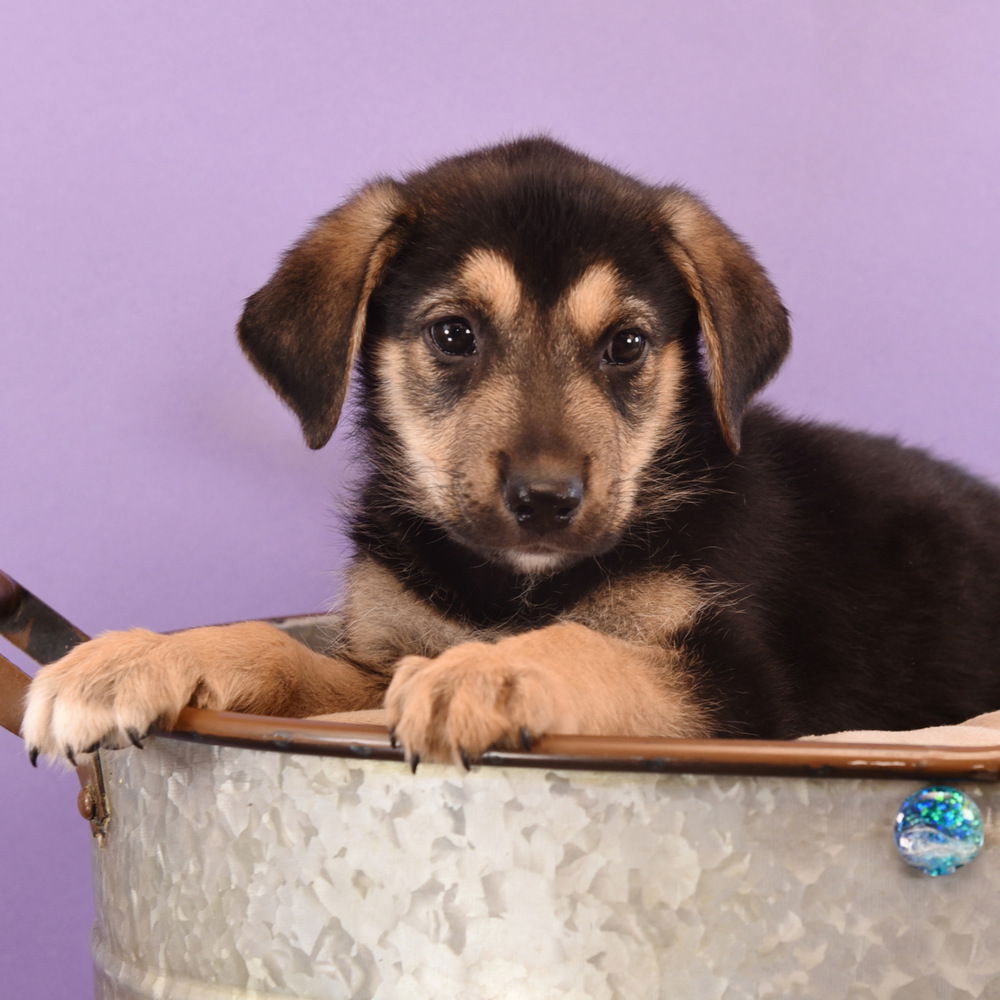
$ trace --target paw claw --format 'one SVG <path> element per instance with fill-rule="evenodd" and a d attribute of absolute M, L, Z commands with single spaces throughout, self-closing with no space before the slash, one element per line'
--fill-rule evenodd
<path fill-rule="evenodd" d="M 28 750 L 28 755 L 31 766 L 37 768 L 37 760 L 40 752 L 38 747 L 32 746 Z"/>
<path fill-rule="evenodd" d="M 520 729 L 520 740 L 522 748 L 527 752 L 531 752 L 534 744 L 534 737 L 528 728 L 523 725 Z"/>
<path fill-rule="evenodd" d="M 421 758 L 419 754 L 415 754 L 411 756 L 409 763 L 412 773 L 415 774 L 419 765 Z"/>
<path fill-rule="evenodd" d="M 390 746 L 395 749 L 399 747 L 399 741 L 396 734 L 395 728 L 391 728 L 388 735 Z"/>
<path fill-rule="evenodd" d="M 72 748 L 67 745 L 64 750 L 65 755 L 70 762 L 73 767 L 76 767 L 77 765 L 75 754 Z"/>
<path fill-rule="evenodd" d="M 471 770 L 471 762 L 469 752 L 463 747 L 459 747 L 459 755 L 464 768 L 467 772 Z"/>
<path fill-rule="evenodd" d="M 138 731 L 134 728 L 128 728 L 126 733 L 132 745 L 140 749 L 143 749 L 143 744 L 142 739 Z"/>

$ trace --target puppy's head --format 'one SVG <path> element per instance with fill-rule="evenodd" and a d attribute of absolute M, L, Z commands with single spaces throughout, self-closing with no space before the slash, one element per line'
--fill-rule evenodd
<path fill-rule="evenodd" d="M 742 242 L 702 203 L 682 189 L 649 187 L 545 139 L 530 139 L 453 158 L 400 182 L 378 180 L 321 220 L 287 255 L 270 283 L 249 299 L 239 328 L 241 343 L 255 365 L 299 416 L 310 447 L 322 447 L 335 429 L 353 362 L 360 357 L 366 386 L 367 421 L 383 473 L 389 475 L 397 497 L 469 548 L 526 573 L 547 572 L 614 546 L 632 515 L 641 489 L 657 459 L 683 442 L 686 395 L 703 385 L 711 397 L 718 433 L 737 452 L 744 407 L 780 364 L 790 340 L 785 311 L 765 273 Z M 695 334 L 701 337 L 705 372 L 686 371 L 698 356 L 685 346 Z"/>

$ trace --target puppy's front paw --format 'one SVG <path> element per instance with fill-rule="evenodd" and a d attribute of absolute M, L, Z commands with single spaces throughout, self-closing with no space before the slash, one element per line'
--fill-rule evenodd
<path fill-rule="evenodd" d="M 175 645 L 176 638 L 139 629 L 109 633 L 78 646 L 60 660 L 39 670 L 28 692 L 22 731 L 33 764 L 40 752 L 49 756 L 65 756 L 73 764 L 77 754 L 91 752 L 100 746 L 115 747 L 131 742 L 141 746 L 141 739 L 154 724 L 170 725 L 191 699 L 197 682 L 194 667 Z"/>
<path fill-rule="evenodd" d="M 411 655 L 400 661 L 385 698 L 389 724 L 414 768 L 419 761 L 453 762 L 467 767 L 489 748 L 530 749 L 533 739 L 554 728 L 560 715 L 558 697 L 551 684 L 546 684 L 543 671 L 508 643 L 491 644 L 472 642 L 453 647 L 434 659 Z"/>

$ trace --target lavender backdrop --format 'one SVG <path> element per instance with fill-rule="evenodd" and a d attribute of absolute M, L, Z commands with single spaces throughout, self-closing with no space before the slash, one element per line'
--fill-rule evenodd
<path fill-rule="evenodd" d="M 241 359 L 230 333 L 244 297 L 266 280 L 279 252 L 315 217 L 371 173 L 415 168 L 440 155 L 528 131 L 545 130 L 650 179 L 692 184 L 755 244 L 787 298 L 798 337 L 794 355 L 769 396 L 794 411 L 896 433 L 1000 478 L 998 304 L 1000 9 L 990 1 L 943 4 L 927 0 L 718 0 L 708 5 L 669 0 L 506 0 L 338 3 L 224 0 L 202 5 L 92 2 L 6 5 L 0 18 L 2 241 L 0 245 L 0 428 L 3 433 L 0 564 L 88 630 L 143 625 L 160 629 L 322 607 L 333 597 L 339 558 L 332 498 L 343 479 L 347 450 L 340 442 L 317 454 L 307 451 L 291 418 Z M 0 979 L 3 995 L 50 1000 L 87 995 L 90 838 L 75 813 L 73 780 L 26 767 L 19 742 L 0 732 Z"/>

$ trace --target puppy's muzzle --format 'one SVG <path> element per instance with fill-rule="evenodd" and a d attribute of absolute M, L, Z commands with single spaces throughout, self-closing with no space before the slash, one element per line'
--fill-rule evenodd
<path fill-rule="evenodd" d="M 505 503 L 521 528 L 539 534 L 544 534 L 568 527 L 578 512 L 584 498 L 584 485 L 580 476 L 545 476 L 528 473 L 511 473 L 503 483 L 503 495 Z"/>

